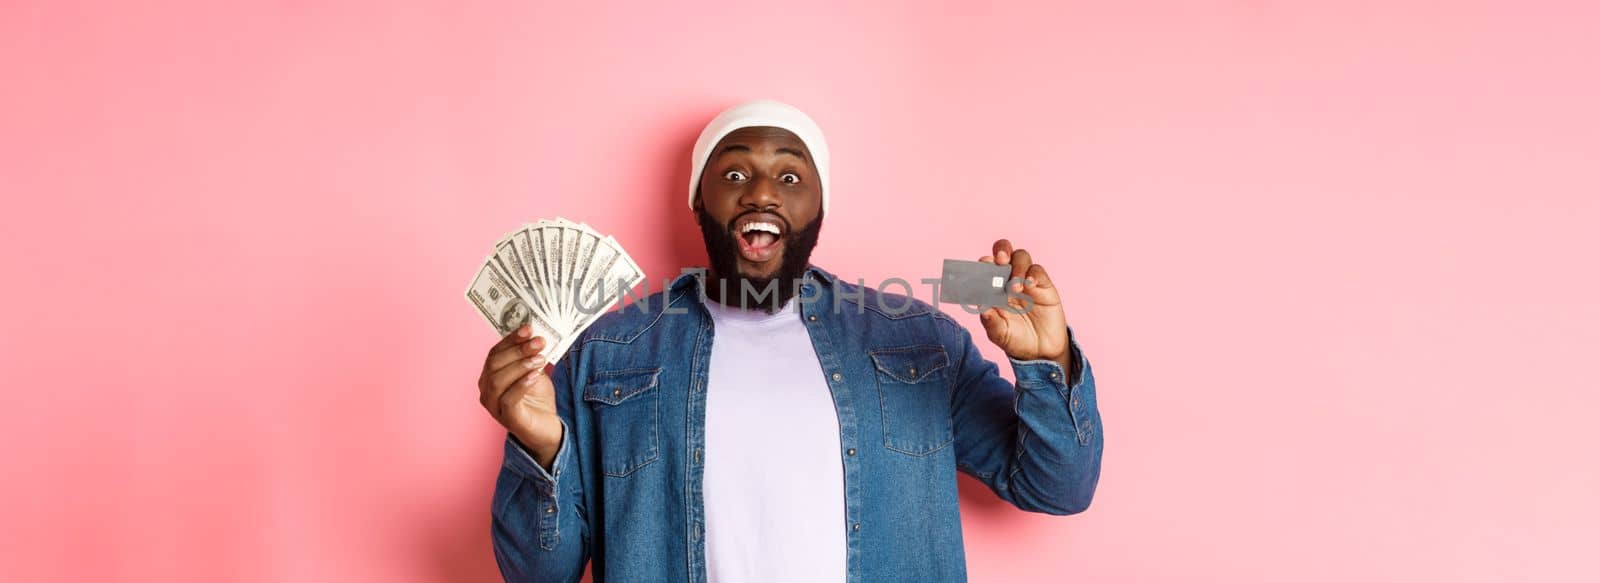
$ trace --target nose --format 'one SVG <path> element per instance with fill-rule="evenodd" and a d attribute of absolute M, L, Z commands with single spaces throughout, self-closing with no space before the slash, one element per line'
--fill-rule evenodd
<path fill-rule="evenodd" d="M 757 176 L 752 178 L 750 186 L 743 193 L 739 202 L 746 208 L 759 209 L 775 208 L 781 205 L 781 200 L 775 180 L 765 176 Z"/>

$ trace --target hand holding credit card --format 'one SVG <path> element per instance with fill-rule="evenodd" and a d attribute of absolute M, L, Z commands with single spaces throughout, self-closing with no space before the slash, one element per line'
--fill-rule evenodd
<path fill-rule="evenodd" d="M 1011 275 L 1011 267 L 987 262 L 944 259 L 938 301 L 945 303 L 969 305 L 985 309 L 989 307 L 1008 307 L 1010 303 L 1006 288 L 1006 284 Z"/>
<path fill-rule="evenodd" d="M 975 261 L 945 260 L 945 270 L 941 279 L 940 302 L 963 303 L 963 309 L 972 312 L 967 306 L 977 305 L 979 318 L 987 336 L 1011 358 L 1021 361 L 1044 359 L 1054 361 L 1070 372 L 1073 362 L 1067 353 L 1071 340 L 1059 292 L 1045 269 L 1028 250 L 1014 248 L 1009 239 L 997 239 L 988 254 Z"/>

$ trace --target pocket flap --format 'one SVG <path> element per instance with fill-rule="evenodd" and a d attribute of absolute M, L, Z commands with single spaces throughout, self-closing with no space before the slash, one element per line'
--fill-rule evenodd
<path fill-rule="evenodd" d="M 660 368 L 641 368 L 599 372 L 595 374 L 585 388 L 583 396 L 584 400 L 598 402 L 610 405 L 615 405 L 632 397 L 657 387 Z"/>
<path fill-rule="evenodd" d="M 902 383 L 916 383 L 935 376 L 935 374 L 948 366 L 948 358 L 943 347 L 935 345 L 921 345 L 908 347 L 877 349 L 870 352 L 875 368 L 881 373 L 889 376 Z"/>

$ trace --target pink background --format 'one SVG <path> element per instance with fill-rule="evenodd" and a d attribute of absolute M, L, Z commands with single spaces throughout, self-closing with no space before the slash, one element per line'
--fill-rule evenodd
<path fill-rule="evenodd" d="M 1600 12 L 1593 3 L 1117 3 L 895 3 L 825 8 L 808 3 L 678 5 L 496 2 L 83 3 L 52 0 L 0 6 L 0 257 L 2 261 L 0 567 L 8 581 L 494 581 L 486 514 L 503 435 L 476 402 L 474 379 L 493 335 L 460 295 L 472 271 L 499 234 L 533 218 L 562 215 L 616 234 L 656 283 L 702 255 L 684 199 L 687 154 L 698 127 L 723 106 L 751 97 L 779 97 L 818 118 L 833 146 L 833 204 L 815 261 L 846 277 L 931 276 L 943 257 L 976 258 L 995 237 L 1010 237 L 1052 269 L 1099 379 L 1109 439 L 1101 489 L 1089 512 L 1069 519 L 1024 514 L 963 478 L 968 561 L 973 581 L 1592 581 L 1599 514 L 1594 354 L 1600 347 L 1600 235 Z"/>

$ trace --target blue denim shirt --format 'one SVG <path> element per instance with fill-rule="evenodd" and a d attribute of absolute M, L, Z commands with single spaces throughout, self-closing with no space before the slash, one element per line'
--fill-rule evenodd
<path fill-rule="evenodd" d="M 966 577 L 956 471 L 972 474 L 1004 500 L 1023 510 L 1061 515 L 1081 512 L 1089 505 L 1099 477 L 1103 442 L 1092 371 L 1072 340 L 1073 372 L 1050 360 L 1010 361 L 1017 383 L 1004 380 L 994 363 L 981 356 L 967 329 L 924 302 L 851 284 L 811 265 L 797 300 L 838 412 L 844 481 L 848 577 L 850 582 L 961 581 Z M 502 575 L 510 582 L 577 581 L 592 559 L 594 581 L 705 581 L 703 475 L 705 393 L 714 328 L 703 306 L 703 276 L 686 272 L 663 290 L 599 318 L 551 371 L 564 437 L 548 473 L 508 434 L 491 508 L 493 547 Z"/>

